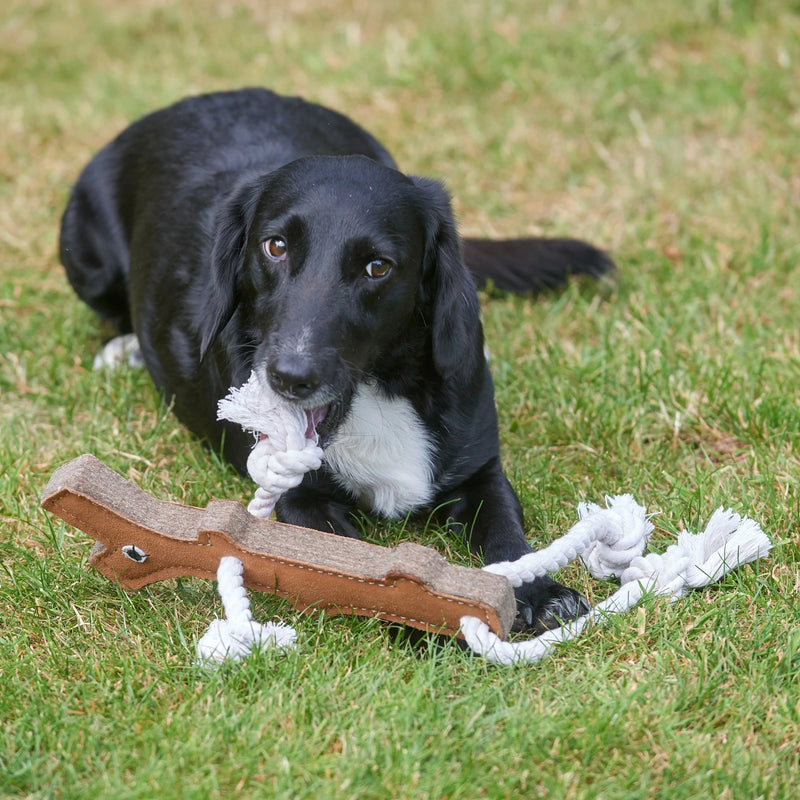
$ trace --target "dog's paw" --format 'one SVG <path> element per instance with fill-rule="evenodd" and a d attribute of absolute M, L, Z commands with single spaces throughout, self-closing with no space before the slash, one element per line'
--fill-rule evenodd
<path fill-rule="evenodd" d="M 114 337 L 105 344 L 103 348 L 95 357 L 93 363 L 93 370 L 98 371 L 106 369 L 116 370 L 124 364 L 134 369 L 144 366 L 144 361 L 136 334 L 131 333 Z"/>
<path fill-rule="evenodd" d="M 589 612 L 590 606 L 580 593 L 555 581 L 548 577 L 542 577 L 514 589 L 517 602 L 517 616 L 512 626 L 513 631 L 522 631 L 538 635 L 548 630 L 556 628 Z"/>

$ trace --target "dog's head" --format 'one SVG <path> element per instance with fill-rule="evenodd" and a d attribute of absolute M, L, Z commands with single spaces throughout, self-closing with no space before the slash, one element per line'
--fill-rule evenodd
<path fill-rule="evenodd" d="M 307 410 L 310 425 L 319 425 L 323 435 L 341 417 L 358 382 L 376 379 L 388 388 L 432 378 L 465 384 L 481 366 L 482 340 L 478 302 L 473 280 L 464 264 L 448 196 L 437 182 L 409 177 L 363 157 L 315 157 L 298 160 L 274 172 L 238 186 L 219 213 L 212 252 L 213 300 L 198 322 L 204 355 L 234 315 L 253 348 L 251 365 L 265 368 L 271 387 Z"/>

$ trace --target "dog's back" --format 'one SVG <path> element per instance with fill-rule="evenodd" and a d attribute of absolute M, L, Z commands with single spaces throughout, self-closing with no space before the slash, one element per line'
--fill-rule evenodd
<path fill-rule="evenodd" d="M 60 255 L 70 281 L 78 295 L 103 318 L 110 320 L 119 334 L 132 331 L 128 289 L 130 248 L 136 224 L 145 230 L 169 217 L 170 206 L 205 187 L 222 194 L 250 173 L 265 174 L 297 158 L 310 155 L 364 155 L 391 168 L 396 164 L 382 145 L 361 127 L 335 111 L 295 98 L 282 97 L 262 88 L 191 97 L 136 121 L 94 157 L 79 178 L 63 216 L 60 241 Z M 499 240 L 466 238 L 462 241 L 465 261 L 480 288 L 488 283 L 500 290 L 521 293 L 559 287 L 571 275 L 585 274 L 597 277 L 613 269 L 613 263 L 602 251 L 580 240 L 532 238 Z M 146 202 L 136 202 L 141 193 L 147 193 Z"/>

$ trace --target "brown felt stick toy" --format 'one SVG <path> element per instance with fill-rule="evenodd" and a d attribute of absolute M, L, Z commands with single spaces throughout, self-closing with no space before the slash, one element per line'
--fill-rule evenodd
<path fill-rule="evenodd" d="M 91 455 L 83 455 L 56 470 L 43 492 L 42 506 L 97 540 L 89 562 L 104 574 L 129 589 L 136 589 L 156 581 L 179 576 L 215 577 L 222 558 L 231 555 L 242 561 L 244 586 L 285 597 L 301 610 L 314 609 L 376 617 L 439 633 L 459 634 L 462 616 L 478 617 L 502 639 L 508 635 L 515 613 L 515 598 L 507 578 L 473 568 L 451 565 L 433 549 L 406 542 L 393 549 L 254 517 L 235 501 L 213 501 L 204 509 L 159 500 L 136 487 Z"/>

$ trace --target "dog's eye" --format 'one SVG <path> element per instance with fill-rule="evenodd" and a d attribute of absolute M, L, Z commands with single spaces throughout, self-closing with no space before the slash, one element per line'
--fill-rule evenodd
<path fill-rule="evenodd" d="M 288 247 L 286 241 L 280 237 L 270 237 L 262 245 L 267 257 L 274 261 L 282 261 L 286 258 L 288 251 Z"/>
<path fill-rule="evenodd" d="M 382 259 L 374 259 L 367 264 L 365 268 L 365 273 L 369 278 L 376 279 L 386 278 L 392 270 L 392 265 L 389 261 Z"/>

